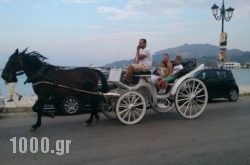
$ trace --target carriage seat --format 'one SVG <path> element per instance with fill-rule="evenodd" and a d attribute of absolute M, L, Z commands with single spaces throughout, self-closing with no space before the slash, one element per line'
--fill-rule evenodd
<path fill-rule="evenodd" d="M 133 74 L 132 78 L 132 82 L 130 83 L 134 84 L 137 84 L 138 83 L 140 78 L 144 78 L 148 77 L 151 78 L 151 71 L 149 70 L 150 71 L 142 72 L 137 72 Z"/>
<path fill-rule="evenodd" d="M 144 77 L 151 76 L 151 71 L 149 70 L 150 71 L 141 72 L 137 72 L 133 74 L 133 77 L 141 77 L 146 76 Z"/>
<path fill-rule="evenodd" d="M 184 59 L 182 63 L 183 67 L 183 69 L 179 71 L 176 75 L 176 77 L 177 79 L 183 76 L 191 71 L 197 66 L 196 63 L 196 59 L 194 58 L 190 58 L 188 59 Z M 175 63 L 175 62 L 172 62 L 173 66 L 177 65 Z"/>
<path fill-rule="evenodd" d="M 197 66 L 196 63 L 196 59 L 194 58 L 186 58 L 188 59 L 183 59 L 182 66 L 183 64 L 183 69 L 177 74 L 177 78 L 181 77 L 186 74 L 190 72 L 192 70 Z M 159 76 L 157 72 L 157 68 L 156 70 L 154 70 L 152 74 L 157 75 L 155 76 Z M 176 65 L 175 61 L 171 61 L 171 62 L 174 68 L 175 64 Z"/>

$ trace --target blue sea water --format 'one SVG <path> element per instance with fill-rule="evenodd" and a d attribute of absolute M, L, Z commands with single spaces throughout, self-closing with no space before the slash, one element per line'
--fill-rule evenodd
<path fill-rule="evenodd" d="M 233 69 L 232 71 L 238 85 L 250 85 L 250 69 Z M 24 84 L 25 80 L 26 80 L 26 76 L 24 75 L 20 75 L 22 76 L 18 76 L 18 82 L 16 88 L 17 92 L 25 96 L 26 96 L 34 95 L 33 88 L 32 90 L 32 85 L 30 83 Z M 4 79 L 0 79 L 0 95 L 4 96 L 4 97 L 8 96 L 8 92 L 5 84 L 3 80 Z"/>

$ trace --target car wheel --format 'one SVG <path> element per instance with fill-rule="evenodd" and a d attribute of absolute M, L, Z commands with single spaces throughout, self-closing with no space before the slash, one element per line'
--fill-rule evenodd
<path fill-rule="evenodd" d="M 236 89 L 231 89 L 228 96 L 229 101 L 233 101 L 234 102 L 238 100 L 238 93 Z"/>
<path fill-rule="evenodd" d="M 79 113 L 79 112 L 81 108 L 81 103 L 80 99 L 74 96 L 67 96 L 69 97 L 65 97 L 61 102 L 61 110 L 62 114 L 67 115 L 73 115 Z"/>

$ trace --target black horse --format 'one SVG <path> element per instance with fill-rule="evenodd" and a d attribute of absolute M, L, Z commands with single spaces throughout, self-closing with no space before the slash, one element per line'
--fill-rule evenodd
<path fill-rule="evenodd" d="M 62 97 L 67 96 L 76 96 L 82 100 L 85 104 L 89 104 L 92 108 L 90 117 L 86 122 L 86 124 L 91 124 L 94 118 L 99 119 L 97 107 L 98 103 L 102 98 L 101 94 L 97 90 L 99 78 L 101 80 L 102 86 L 102 93 L 107 92 L 108 88 L 106 79 L 103 73 L 99 70 L 91 68 L 85 67 L 79 67 L 68 69 L 48 64 L 43 61 L 47 58 L 35 51 L 28 53 L 26 49 L 20 53 L 17 48 L 16 50 L 9 58 L 2 73 L 1 77 L 5 80 L 23 71 L 26 74 L 27 78 L 26 82 L 31 83 L 34 91 L 38 97 L 36 102 L 33 107 L 33 111 L 37 112 L 37 122 L 31 128 L 36 129 L 41 126 L 41 118 L 43 110 L 43 106 L 47 98 L 51 96 L 58 96 Z"/>

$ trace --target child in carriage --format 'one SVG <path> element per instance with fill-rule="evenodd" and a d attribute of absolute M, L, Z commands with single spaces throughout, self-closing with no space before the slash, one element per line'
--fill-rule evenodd
<path fill-rule="evenodd" d="M 160 88 L 159 93 L 159 94 L 163 94 L 166 93 L 167 88 L 168 90 L 169 83 L 173 83 L 175 81 L 176 77 L 176 76 L 180 71 L 181 70 L 183 69 L 182 61 L 182 57 L 179 55 L 177 55 L 175 59 L 175 64 L 174 66 L 172 75 L 166 77 L 160 80 L 159 84 L 158 85 L 159 90 Z"/>

